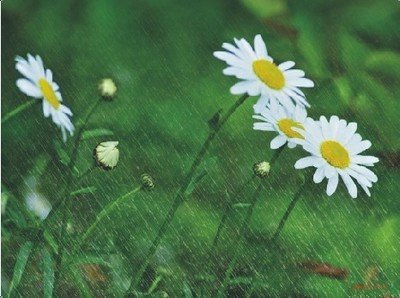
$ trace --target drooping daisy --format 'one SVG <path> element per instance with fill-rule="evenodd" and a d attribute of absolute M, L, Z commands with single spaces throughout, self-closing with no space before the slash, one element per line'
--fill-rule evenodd
<path fill-rule="evenodd" d="M 305 94 L 300 90 L 300 87 L 313 87 L 314 83 L 309 79 L 305 78 L 305 73 L 301 70 L 291 68 L 296 64 L 290 60 L 277 65 L 273 62 L 273 58 L 268 55 L 267 49 L 265 43 L 260 35 L 256 35 L 254 41 L 254 50 L 248 42 L 244 39 L 234 39 L 236 45 L 225 43 L 221 46 L 227 51 L 217 51 L 213 53 L 215 57 L 226 62 L 229 66 L 223 70 L 224 75 L 234 76 L 242 81 L 240 81 L 230 88 L 231 94 L 248 94 L 252 96 L 265 95 L 259 100 L 266 100 L 265 105 L 271 99 L 277 99 L 283 106 L 293 109 L 294 103 L 309 106 L 305 98 Z"/>
<path fill-rule="evenodd" d="M 59 86 L 53 81 L 53 75 L 51 69 L 45 69 L 41 57 L 37 55 L 34 57 L 30 54 L 27 55 L 27 60 L 19 56 L 16 57 L 16 68 L 25 78 L 18 79 L 16 83 L 20 91 L 27 95 L 35 98 L 42 99 L 42 104 L 44 116 L 47 118 L 51 115 L 53 122 L 61 129 L 64 142 L 67 140 L 67 131 L 73 136 L 74 127 L 69 117 L 72 116 L 71 110 L 67 107 L 61 104 L 62 100 L 61 94 L 59 90 Z"/>
<path fill-rule="evenodd" d="M 118 141 L 105 141 L 107 142 L 103 142 L 96 146 L 93 153 L 96 161 L 103 169 L 110 170 L 114 168 L 117 164 L 119 159 L 119 151 L 117 147 L 119 143 Z"/>
<path fill-rule="evenodd" d="M 273 139 L 270 144 L 271 149 L 275 149 L 279 148 L 287 143 L 289 148 L 294 148 L 297 144 L 293 139 L 303 139 L 303 136 L 295 129 L 302 129 L 307 116 L 306 109 L 300 105 L 296 105 L 293 109 L 288 109 L 279 104 L 275 99 L 272 99 L 266 108 L 255 108 L 255 111 L 259 111 L 260 115 L 254 115 L 253 118 L 263 121 L 261 122 L 255 122 L 253 126 L 254 130 L 271 131 L 279 132 L 277 136 Z"/>
<path fill-rule="evenodd" d="M 329 196 L 333 194 L 337 188 L 340 176 L 346 186 L 349 193 L 353 198 L 357 198 L 357 188 L 353 179 L 359 184 L 369 197 L 370 195 L 369 187 L 378 180 L 377 176 L 367 167 L 372 166 L 379 161 L 375 156 L 359 155 L 371 146 L 371 142 L 367 140 L 362 140 L 362 137 L 356 132 L 357 128 L 357 124 L 353 122 L 348 123 L 344 120 L 340 119 L 336 116 L 332 116 L 329 121 L 322 115 L 319 122 L 308 118 L 304 126 L 304 131 L 299 131 L 304 135 L 304 139 L 298 143 L 302 143 L 304 149 L 311 154 L 311 156 L 302 158 L 297 161 L 295 165 L 295 169 L 301 169 L 312 166 L 317 168 L 313 177 L 315 183 L 320 183 L 324 178 L 328 179 L 327 189 L 326 191 Z"/>

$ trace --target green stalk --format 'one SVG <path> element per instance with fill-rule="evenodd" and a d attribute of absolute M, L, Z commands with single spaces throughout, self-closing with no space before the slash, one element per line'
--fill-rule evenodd
<path fill-rule="evenodd" d="M 69 171 L 68 172 L 67 181 L 65 189 L 63 190 L 63 194 L 59 200 L 55 202 L 47 218 L 43 221 L 42 226 L 43 226 L 43 230 L 47 228 L 48 224 L 60 208 L 64 203 L 68 196 L 68 191 L 70 191 L 69 187 L 73 181 L 73 173 L 77 157 L 78 150 L 82 135 L 91 116 L 94 112 L 98 106 L 101 100 L 94 103 L 85 117 L 79 130 L 76 137 L 73 149 L 68 167 Z"/>
<path fill-rule="evenodd" d="M 43 232 L 51 221 L 51 220 L 59 209 L 63 209 L 62 215 L 62 219 L 60 233 L 60 243 L 58 253 L 55 257 L 55 261 L 56 265 L 55 270 L 55 283 L 54 288 L 56 291 L 58 286 L 61 272 L 61 268 L 62 256 L 65 248 L 66 240 L 64 236 L 67 224 L 67 215 L 69 211 L 71 206 L 72 200 L 66 200 L 70 198 L 69 191 L 70 193 L 70 188 L 74 183 L 74 177 L 73 173 L 78 154 L 79 145 L 82 137 L 82 135 L 90 118 L 102 100 L 102 98 L 93 104 L 86 115 L 77 133 L 73 149 L 68 167 L 68 173 L 67 180 L 61 199 L 58 200 L 52 209 L 49 215 L 43 223 Z"/>
<path fill-rule="evenodd" d="M 226 288 L 232 273 L 239 257 L 239 252 L 244 240 L 245 235 L 247 234 L 250 228 L 250 221 L 261 190 L 263 184 L 263 180 L 261 180 L 259 185 L 254 193 L 245 217 L 244 221 L 240 230 L 239 237 L 239 242 L 234 253 L 234 257 L 229 264 L 220 288 L 218 292 L 218 297 L 223 297 Z M 273 169 L 273 166 L 278 158 L 282 152 L 286 147 L 285 145 L 276 150 L 271 158 L 270 163 L 271 169 Z"/>
<path fill-rule="evenodd" d="M 218 244 L 219 239 L 222 231 L 225 225 L 228 215 L 236 201 L 239 196 L 243 191 L 257 176 L 253 175 L 252 176 L 252 177 L 245 182 L 235 194 L 233 198 L 226 205 L 223 212 L 223 215 L 220 222 L 215 236 L 211 247 L 211 252 L 214 252 Z"/>
<path fill-rule="evenodd" d="M 139 187 L 138 187 L 123 195 L 111 202 L 96 216 L 96 219 L 79 239 L 73 247 L 70 254 L 74 254 L 82 245 L 85 241 L 92 233 L 101 221 L 113 211 L 113 209 L 119 205 L 128 198 L 133 195 L 138 193 L 142 188 L 140 185 Z"/>
<path fill-rule="evenodd" d="M 40 103 L 40 101 L 38 100 L 30 100 L 18 106 L 13 110 L 9 112 L 3 117 L 2 116 L 1 124 L 3 124 L 7 122 L 9 120 L 23 111 L 34 105 L 36 103 Z"/>
<path fill-rule="evenodd" d="M 253 174 L 251 178 L 245 182 L 235 194 L 233 198 L 228 203 L 225 207 L 220 223 L 217 229 L 217 232 L 213 241 L 211 248 L 211 252 L 215 251 L 215 249 L 217 246 L 221 232 L 224 226 L 227 219 L 229 213 L 232 208 L 233 205 L 238 197 L 246 187 L 249 184 L 254 180 L 257 176 Z M 276 160 L 286 146 L 284 146 L 275 151 L 269 163 L 270 163 L 271 168 L 273 166 Z"/>
<path fill-rule="evenodd" d="M 246 93 L 238 99 L 230 108 L 227 112 L 216 124 L 209 134 L 207 138 L 192 164 L 191 167 L 175 197 L 173 203 L 166 216 L 148 252 L 145 257 L 143 262 L 136 274 L 133 278 L 127 293 L 133 292 L 137 287 L 149 263 L 168 228 L 172 221 L 177 210 L 185 198 L 184 194 L 193 178 L 199 165 L 200 165 L 209 148 L 212 141 L 223 126 L 240 105 L 241 106 L 248 97 Z"/>
<path fill-rule="evenodd" d="M 233 259 L 231 261 L 229 264 L 220 288 L 218 292 L 217 297 L 223 297 L 228 283 L 231 275 L 233 271 L 239 257 L 239 251 L 240 251 L 244 241 L 244 235 L 248 234 L 250 221 L 257 201 L 263 186 L 263 180 L 261 180 L 257 188 L 253 194 L 253 196 L 251 200 L 250 205 L 247 211 L 246 216 L 240 230 L 239 235 L 239 241 L 236 247 Z"/>
<path fill-rule="evenodd" d="M 308 179 L 307 178 L 294 195 L 282 218 L 281 219 L 277 228 L 271 239 L 270 244 L 274 243 L 277 238 L 279 237 L 280 233 L 284 227 L 286 222 L 295 206 L 301 197 L 303 193 L 306 188 L 306 185 L 308 181 Z"/>

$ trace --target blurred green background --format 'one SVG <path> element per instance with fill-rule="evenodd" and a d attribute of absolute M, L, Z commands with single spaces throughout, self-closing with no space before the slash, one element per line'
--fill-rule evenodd
<path fill-rule="evenodd" d="M 47 68 L 52 69 L 66 104 L 74 113 L 75 125 L 98 96 L 97 86 L 100 79 L 110 77 L 116 81 L 118 92 L 115 101 L 103 103 L 88 125 L 88 129 L 103 128 L 112 130 L 113 136 L 89 139 L 80 146 L 77 168 L 83 172 L 92 162 L 92 150 L 99 141 L 116 140 L 120 142 L 120 163 L 113 172 L 95 171 L 85 179 L 83 185 L 96 187 L 95 192 L 74 198 L 68 237 L 80 236 L 107 203 L 137 186 L 141 173 L 148 173 L 156 179 L 156 190 L 133 197 L 103 222 L 86 244 L 82 253 L 103 257 L 108 263 L 97 265 L 79 264 L 68 270 L 57 295 L 65 297 L 95 296 L 120 297 L 129 284 L 129 279 L 139 266 L 164 217 L 183 178 L 208 132 L 207 122 L 219 108 L 226 109 L 237 99 L 228 93 L 235 80 L 222 75 L 223 64 L 211 54 L 236 36 L 252 40 L 259 32 L 264 38 L 270 53 L 278 62 L 293 60 L 317 85 L 306 92 L 312 117 L 335 114 L 348 120 L 357 122 L 361 135 L 374 143 L 369 153 L 382 159 L 374 168 L 379 178 L 370 198 L 363 193 L 353 201 L 342 185 L 331 199 L 325 195 L 325 183 L 311 186 L 294 210 L 275 248 L 267 251 L 268 241 L 303 177 L 304 172 L 295 171 L 292 164 L 304 154 L 299 150 L 286 151 L 280 157 L 258 202 L 245 243 L 228 290 L 231 297 L 299 296 L 330 297 L 400 295 L 400 173 L 399 169 L 400 157 L 400 3 L 395 0 L 330 1 L 262 0 L 220 1 L 147 0 L 123 1 L 89 0 L 84 1 L 4 0 L 2 7 L 2 115 L 28 100 L 16 87 L 15 55 L 40 54 Z M 172 297 L 206 297 L 215 295 L 216 281 L 201 279 L 210 246 L 228 198 L 251 176 L 253 163 L 273 156 L 268 144 L 274 135 L 252 130 L 252 107 L 256 99 L 251 97 L 226 124 L 213 144 L 205 161 L 207 174 L 180 208 L 168 233 L 151 262 L 142 290 L 146 293 L 150 284 L 156 285 L 153 295 L 165 293 Z M 25 241 L 24 235 L 18 232 L 18 223 L 38 221 L 25 211 L 25 197 L 32 189 L 31 176 L 36 178 L 35 191 L 53 202 L 58 198 L 65 181 L 65 168 L 59 159 L 63 152 L 70 154 L 73 141 L 62 144 L 59 131 L 50 120 L 44 118 L 40 106 L 36 105 L 2 125 L 2 201 L 8 200 L 2 219 L 2 288 L 6 291 L 12 276 L 18 250 Z M 238 227 L 247 209 L 237 208 L 231 214 L 213 263 L 216 275 L 223 275 L 237 242 Z M 41 251 L 35 251 L 31 257 L 15 296 L 38 297 L 43 295 L 41 260 Z M 347 280 L 338 280 L 302 270 L 297 264 L 301 262 L 327 263 L 350 271 Z M 240 202 L 247 203 L 255 187 L 250 185 L 240 198 Z"/>

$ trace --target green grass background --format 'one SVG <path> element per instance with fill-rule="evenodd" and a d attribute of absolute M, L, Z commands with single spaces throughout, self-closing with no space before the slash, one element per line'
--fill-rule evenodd
<path fill-rule="evenodd" d="M 123 205 L 106 220 L 89 240 L 81 254 L 103 256 L 109 266 L 101 265 L 98 270 L 104 278 L 91 277 L 78 265 L 65 273 L 58 296 L 121 296 L 141 262 L 164 217 L 183 178 L 208 132 L 207 122 L 219 108 L 227 109 L 236 99 L 228 91 L 235 80 L 222 75 L 224 64 L 213 57 L 211 53 L 236 36 L 251 40 L 258 32 L 264 37 L 270 54 L 279 62 L 292 59 L 317 85 L 306 92 L 312 117 L 335 114 L 358 123 L 359 132 L 374 145 L 368 152 L 382 159 L 374 168 L 379 178 L 370 198 L 363 194 L 353 201 L 342 185 L 330 199 L 325 194 L 325 183 L 310 186 L 289 219 L 275 249 L 267 249 L 268 241 L 306 172 L 295 171 L 292 164 L 304 154 L 300 149 L 283 152 L 268 179 L 268 186 L 259 199 L 234 275 L 237 281 L 228 287 L 231 297 L 257 296 L 368 297 L 400 294 L 400 170 L 400 101 L 400 2 L 393 0 L 332 1 L 260 0 L 220 1 L 147 0 L 125 1 L 88 0 L 84 1 L 4 0 L 2 15 L 2 116 L 27 100 L 14 83 L 20 76 L 15 69 L 15 55 L 40 54 L 61 88 L 65 104 L 73 110 L 75 124 L 98 97 L 97 84 L 101 78 L 112 77 L 119 88 L 115 101 L 103 103 L 89 123 L 89 129 L 106 128 L 113 131 L 113 136 L 85 141 L 79 149 L 78 169 L 83 171 L 92 163 L 92 150 L 99 141 L 120 140 L 120 163 L 113 172 L 97 170 L 86 179 L 83 185 L 97 187 L 94 193 L 73 198 L 70 239 L 81 234 L 108 202 L 137 186 L 142 173 L 148 173 L 156 179 L 156 189 L 150 193 L 142 193 Z M 197 185 L 187 201 L 181 206 L 169 231 L 152 261 L 141 290 L 145 291 L 157 277 L 162 278 L 152 294 L 168 293 L 172 297 L 206 297 L 215 295 L 215 282 L 201 280 L 203 266 L 229 194 L 233 194 L 251 175 L 253 162 L 269 159 L 273 153 L 268 146 L 273 135 L 252 130 L 252 107 L 256 99 L 251 97 L 231 118 L 214 142 L 206 158 L 207 176 Z M 60 142 L 60 131 L 43 115 L 40 105 L 35 106 L 2 125 L 2 192 L 8 199 L 2 226 L 2 285 L 5 292 L 12 275 L 18 249 L 26 239 L 11 222 L 22 224 L 28 216 L 23 212 L 27 177 L 34 175 L 38 181 L 38 191 L 52 201 L 57 200 L 65 181 L 65 168 L 60 162 L 60 150 L 70 153 L 73 143 L 71 139 L 64 145 Z M 231 213 L 213 264 L 217 275 L 223 274 L 237 244 L 237 232 L 246 209 L 238 209 Z M 43 296 L 40 251 L 36 251 L 30 259 L 15 296 Z M 350 271 L 349 277 L 344 282 L 300 270 L 295 264 L 303 261 L 325 262 Z M 371 268 L 378 268 L 375 284 L 384 285 L 383 289 L 355 290 L 354 285 L 364 282 Z M 255 187 L 251 184 L 239 199 L 246 204 Z"/>

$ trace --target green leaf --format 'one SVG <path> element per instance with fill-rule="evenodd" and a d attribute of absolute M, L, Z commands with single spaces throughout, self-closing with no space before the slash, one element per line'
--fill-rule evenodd
<path fill-rule="evenodd" d="M 102 128 L 98 128 L 100 129 L 94 129 L 83 132 L 82 137 L 81 139 L 84 140 L 97 137 L 110 136 L 114 135 L 114 134 L 111 130 Z"/>
<path fill-rule="evenodd" d="M 69 275 L 72 280 L 73 280 L 75 284 L 78 288 L 81 294 L 81 297 L 83 297 L 87 298 L 92 297 L 91 291 L 82 275 L 83 275 L 82 271 L 78 268 L 77 267 L 73 267 Z"/>
<path fill-rule="evenodd" d="M 400 80 L 400 54 L 390 51 L 380 51 L 378 52 L 374 52 L 369 55 L 366 60 L 365 63 L 366 70 L 376 77 L 382 80 L 387 79 Z"/>
<path fill-rule="evenodd" d="M 286 2 L 282 0 L 241 0 L 241 1 L 252 13 L 258 17 L 263 19 L 268 18 L 285 13 L 287 9 L 286 4 Z"/>
<path fill-rule="evenodd" d="M 14 290 L 18 285 L 20 281 L 25 270 L 26 264 L 31 253 L 33 246 L 33 242 L 29 241 L 27 241 L 20 249 L 17 258 L 16 263 L 14 267 L 14 270 L 12 279 L 10 283 L 8 295 L 7 297 L 11 297 L 11 295 Z"/>
<path fill-rule="evenodd" d="M 55 254 L 56 253 L 58 252 L 58 244 L 56 240 L 52 234 L 47 230 L 45 230 L 43 234 L 46 241 L 50 246 Z"/>
<path fill-rule="evenodd" d="M 66 262 L 68 267 L 75 266 L 83 264 L 96 264 L 111 267 L 110 263 L 106 261 L 103 257 L 99 256 L 87 255 L 81 255 L 79 256 L 75 255 L 71 255 L 73 256 L 69 256 L 66 258 Z"/>
<path fill-rule="evenodd" d="M 185 192 L 185 197 L 190 196 L 193 191 L 198 183 L 206 176 L 208 172 L 215 168 L 217 160 L 217 157 L 213 156 L 215 157 L 211 157 L 204 161 L 197 171 L 196 174 L 190 183 Z"/>
<path fill-rule="evenodd" d="M 192 291 L 189 285 L 185 280 L 183 283 L 183 293 L 185 298 L 192 298 L 193 296 Z"/>
<path fill-rule="evenodd" d="M 48 250 L 45 248 L 44 250 L 42 262 L 43 266 L 43 275 L 44 285 L 43 283 L 44 289 L 44 297 L 48 297 L 50 298 L 53 296 L 54 282 L 54 266 L 52 257 Z"/>
<path fill-rule="evenodd" d="M 237 203 L 233 205 L 233 208 L 247 208 L 251 206 L 251 204 L 249 203 Z"/>
<path fill-rule="evenodd" d="M 62 146 L 60 142 L 55 142 L 55 151 L 56 149 L 57 156 L 59 160 L 63 165 L 68 166 L 70 161 L 70 157 L 69 156 L 65 150 Z"/>
<path fill-rule="evenodd" d="M 329 72 L 326 64 L 327 58 L 327 52 L 325 46 L 327 43 L 326 27 L 319 24 L 325 24 L 315 16 L 304 12 L 305 13 L 299 13 L 294 16 L 294 24 L 300 29 L 297 43 L 298 49 L 306 60 L 307 69 L 310 70 L 312 75 L 322 77 L 329 77 Z"/>
<path fill-rule="evenodd" d="M 72 196 L 76 196 L 84 194 L 90 194 L 94 193 L 97 189 L 96 187 L 92 186 L 88 187 L 84 187 L 80 189 L 74 191 L 69 194 Z"/>

